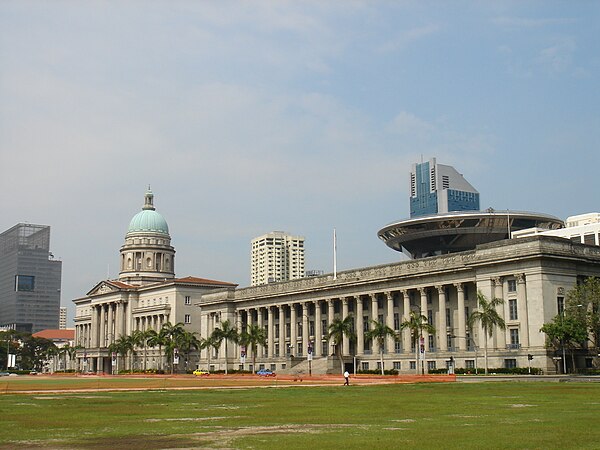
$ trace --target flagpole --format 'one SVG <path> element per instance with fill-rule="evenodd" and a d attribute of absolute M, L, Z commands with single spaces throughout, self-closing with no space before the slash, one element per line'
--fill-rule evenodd
<path fill-rule="evenodd" d="M 337 280 L 337 251 L 336 234 L 336 230 L 334 227 L 333 234 L 333 280 Z"/>

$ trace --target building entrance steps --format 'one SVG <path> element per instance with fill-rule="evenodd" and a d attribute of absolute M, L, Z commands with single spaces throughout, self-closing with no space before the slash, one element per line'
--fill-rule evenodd
<path fill-rule="evenodd" d="M 329 362 L 329 357 L 323 357 L 321 358 L 316 358 L 311 361 L 305 359 L 292 367 L 288 369 L 278 371 L 278 373 L 289 375 L 297 375 L 308 376 L 310 372 L 315 375 L 319 375 L 328 374 Z"/>

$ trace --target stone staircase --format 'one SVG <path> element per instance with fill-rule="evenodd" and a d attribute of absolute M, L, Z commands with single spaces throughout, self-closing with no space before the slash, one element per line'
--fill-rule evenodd
<path fill-rule="evenodd" d="M 305 376 L 309 376 L 309 361 L 305 359 L 300 362 L 292 367 L 284 370 L 280 370 L 277 372 L 283 375 Z M 314 375 L 320 375 L 329 373 L 329 362 L 328 357 L 314 358 L 311 363 L 310 372 Z"/>

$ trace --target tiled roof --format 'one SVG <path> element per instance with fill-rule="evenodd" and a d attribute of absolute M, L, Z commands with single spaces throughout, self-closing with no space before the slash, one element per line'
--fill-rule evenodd
<path fill-rule="evenodd" d="M 46 329 L 33 334 L 32 337 L 43 338 L 53 340 L 73 340 L 75 336 L 75 329 Z"/>
<path fill-rule="evenodd" d="M 237 284 L 201 278 L 190 276 L 187 277 L 174 279 L 173 282 L 176 284 L 196 284 L 211 285 L 226 286 L 230 286 L 234 287 L 238 285 Z"/>
<path fill-rule="evenodd" d="M 136 286 L 131 285 L 129 284 L 118 281 L 109 281 L 107 282 L 117 287 L 125 289 L 135 288 Z"/>

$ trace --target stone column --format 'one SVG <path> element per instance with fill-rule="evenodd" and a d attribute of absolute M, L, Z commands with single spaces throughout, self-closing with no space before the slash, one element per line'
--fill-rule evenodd
<path fill-rule="evenodd" d="M 285 305 L 279 305 L 279 357 L 286 357 L 287 346 L 285 336 Z"/>
<path fill-rule="evenodd" d="M 436 288 L 438 292 L 439 306 L 439 326 L 437 334 L 439 341 L 439 349 L 442 351 L 448 351 L 447 340 L 447 331 L 446 308 L 446 294 L 445 289 L 443 285 L 437 285 Z"/>
<path fill-rule="evenodd" d="M 493 277 L 492 280 L 492 298 L 500 298 L 503 302 L 497 309 L 498 313 L 503 320 L 506 316 L 506 309 L 508 306 L 505 302 L 504 304 L 503 286 L 502 277 Z M 506 331 L 504 330 L 497 329 L 495 333 L 494 333 L 498 349 L 506 349 Z"/>
<path fill-rule="evenodd" d="M 410 321 L 410 298 L 407 290 L 402 290 L 401 293 L 403 301 L 402 321 Z M 414 349 L 411 340 L 412 338 L 410 329 L 407 328 L 403 330 L 403 351 L 406 353 L 414 353 Z"/>
<path fill-rule="evenodd" d="M 98 333 L 99 329 L 99 309 L 96 304 L 91 307 L 91 336 L 90 347 L 94 348 L 99 347 L 98 343 L 99 341 L 99 337 Z"/>
<path fill-rule="evenodd" d="M 307 356 L 309 336 L 309 327 L 308 306 L 308 302 L 303 302 L 302 305 L 302 356 Z"/>
<path fill-rule="evenodd" d="M 296 308 L 293 302 L 290 306 L 290 340 L 291 354 L 296 356 L 297 352 L 297 313 Z"/>
<path fill-rule="evenodd" d="M 388 291 L 384 293 L 387 301 L 386 309 L 385 322 L 390 329 L 394 330 L 394 301 L 392 292 Z M 387 353 L 394 353 L 395 349 L 395 340 L 391 335 L 386 338 Z"/>
<path fill-rule="evenodd" d="M 328 299 L 327 302 L 328 307 L 327 320 L 328 328 L 332 324 L 335 318 L 334 299 Z M 326 354 L 329 354 L 329 350 L 331 347 L 332 342 L 328 342 L 328 353 Z"/>
<path fill-rule="evenodd" d="M 420 296 L 420 311 L 423 316 L 428 317 L 427 293 L 427 288 L 419 288 Z M 426 330 L 422 330 L 422 335 L 424 339 L 425 348 L 427 353 L 429 350 L 429 343 L 428 338 L 429 334 Z"/>
<path fill-rule="evenodd" d="M 343 336 L 343 340 L 342 351 L 343 355 L 349 355 L 350 351 L 350 344 L 349 337 L 346 335 Z M 342 300 L 342 320 L 345 320 L 348 316 L 348 297 L 344 297 L 340 300 Z"/>
<path fill-rule="evenodd" d="M 520 324 L 519 336 L 521 347 L 529 348 L 529 322 L 527 306 L 527 290 L 525 274 L 516 274 L 517 286 L 518 317 Z"/>
<path fill-rule="evenodd" d="M 258 317 L 257 318 L 257 324 L 260 329 L 264 329 L 264 318 L 263 309 L 264 308 L 261 307 L 257 308 L 257 310 Z M 264 358 L 264 350 L 265 350 L 264 346 L 260 345 L 257 348 L 258 357 L 260 358 Z"/>
<path fill-rule="evenodd" d="M 313 347 L 313 355 L 316 357 L 322 356 L 322 352 L 323 332 L 322 328 L 321 307 L 321 301 L 319 300 L 314 301 L 315 307 L 315 313 L 314 317 L 315 323 L 315 333 Z"/>
<path fill-rule="evenodd" d="M 360 355 L 364 354 L 364 337 L 363 314 L 364 314 L 363 309 L 363 303 L 362 299 L 359 294 L 359 296 L 355 296 L 356 302 L 356 325 L 357 343 L 357 347 L 356 354 Z"/>
<path fill-rule="evenodd" d="M 105 326 L 106 326 L 105 314 L 104 310 L 106 305 L 102 304 L 100 306 L 99 304 L 100 314 L 100 338 L 99 347 L 103 348 L 106 347 L 106 338 L 105 334 L 106 330 Z"/>
<path fill-rule="evenodd" d="M 378 321 L 378 302 L 376 294 L 370 294 L 369 296 L 371 300 L 371 320 L 374 321 Z M 372 352 L 374 355 L 380 352 L 379 351 L 378 344 L 376 340 L 372 340 Z M 373 328 L 374 324 L 371 322 L 369 324 L 369 330 Z"/>
<path fill-rule="evenodd" d="M 115 341 L 117 337 L 115 336 L 114 323 L 114 304 L 109 302 L 108 307 L 108 311 L 107 330 L 108 344 L 110 344 Z"/>
<path fill-rule="evenodd" d="M 457 283 L 453 285 L 457 288 L 458 310 L 458 325 L 456 337 L 454 342 L 458 342 L 458 346 L 460 351 L 466 351 L 467 347 L 466 330 L 465 298 L 464 291 L 464 287 L 463 283 Z"/>
<path fill-rule="evenodd" d="M 274 331 L 275 327 L 274 320 L 273 307 L 269 305 L 268 310 L 268 325 L 267 323 L 268 331 L 268 350 L 267 350 L 269 358 L 273 358 L 274 354 Z"/>

